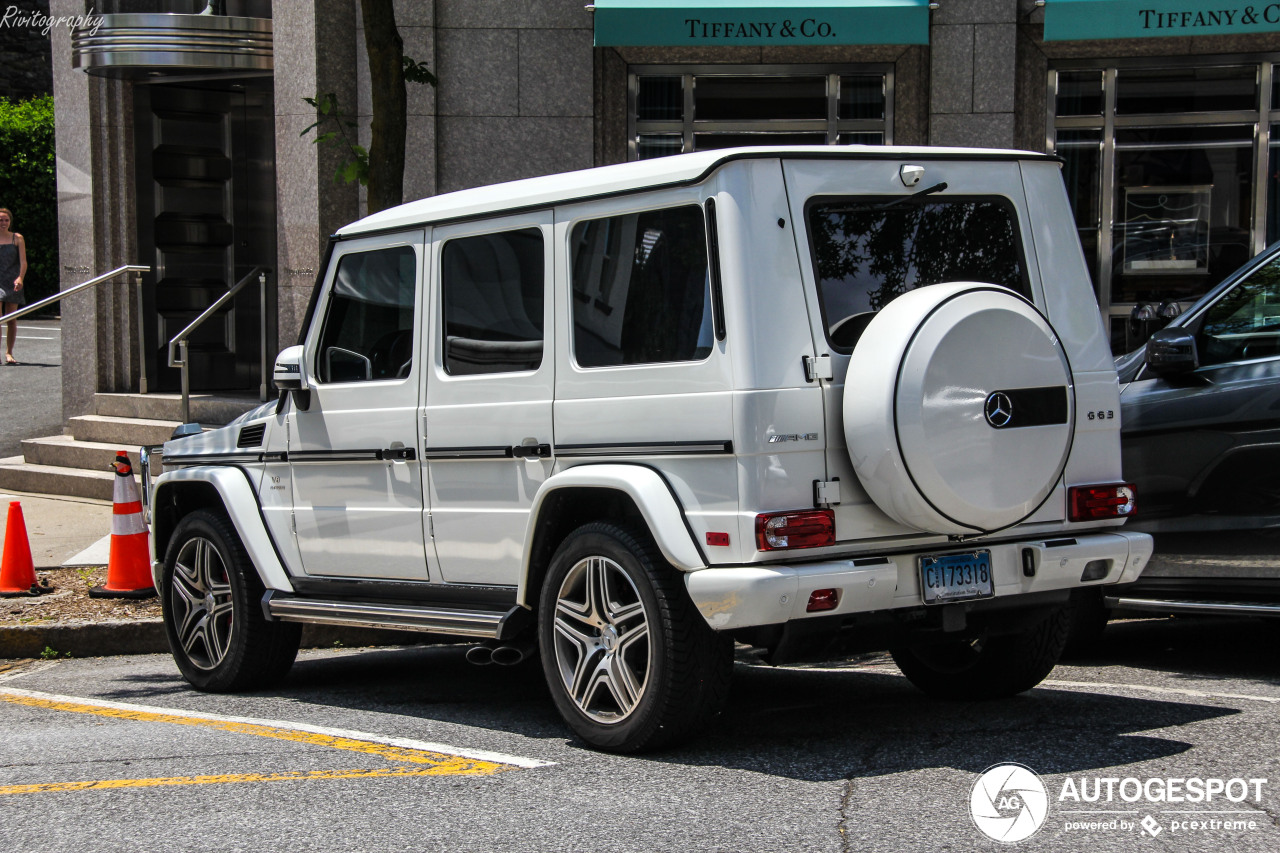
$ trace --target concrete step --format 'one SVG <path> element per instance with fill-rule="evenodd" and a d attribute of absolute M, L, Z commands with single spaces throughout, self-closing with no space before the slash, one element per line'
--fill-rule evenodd
<path fill-rule="evenodd" d="M 123 449 L 127 452 L 135 472 L 140 471 L 139 449 L 137 445 L 131 445 L 78 441 L 68 435 L 62 435 L 22 440 L 23 459 L 28 464 L 84 469 L 92 471 L 110 471 L 118 451 Z"/>
<path fill-rule="evenodd" d="M 179 423 L 175 420 L 163 420 L 95 415 L 71 417 L 68 422 L 71 434 L 77 441 L 119 444 L 122 449 L 144 445 L 161 444 L 168 440 Z"/>
<path fill-rule="evenodd" d="M 111 471 L 89 470 L 48 465 L 36 465 L 25 463 L 22 457 L 0 458 L 0 489 L 50 495 L 70 496 L 112 500 L 115 476 Z"/>
<path fill-rule="evenodd" d="M 179 394 L 96 393 L 94 400 L 94 410 L 97 415 L 122 418 L 138 418 L 150 420 L 181 421 L 181 399 Z M 256 394 L 232 395 L 204 394 L 192 394 L 189 399 L 191 420 L 206 425 L 222 425 L 260 404 Z"/>

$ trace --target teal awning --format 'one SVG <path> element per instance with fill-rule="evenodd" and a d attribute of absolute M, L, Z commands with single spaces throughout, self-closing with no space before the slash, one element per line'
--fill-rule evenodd
<path fill-rule="evenodd" d="M 929 0 L 807 0 L 793 5 L 772 0 L 594 0 L 594 29 L 596 46 L 822 45 L 893 44 L 927 44 L 929 39 Z"/>
<path fill-rule="evenodd" d="M 1046 0 L 1044 39 L 1048 41 L 1197 36 L 1280 32 L 1280 4 L 1238 0 L 1079 0 Z"/>

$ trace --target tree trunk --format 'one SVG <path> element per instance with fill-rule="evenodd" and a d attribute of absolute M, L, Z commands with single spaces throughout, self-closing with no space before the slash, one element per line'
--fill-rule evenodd
<path fill-rule="evenodd" d="M 395 23 L 392 0 L 361 0 L 362 11 L 370 71 L 372 120 L 367 191 L 367 213 L 371 214 L 402 203 L 407 120 L 406 89 L 403 66 L 403 43 Z"/>

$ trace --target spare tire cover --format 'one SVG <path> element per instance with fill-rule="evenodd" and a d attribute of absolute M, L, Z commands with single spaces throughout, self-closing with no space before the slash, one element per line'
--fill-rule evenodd
<path fill-rule="evenodd" d="M 931 532 L 953 534 L 988 532 L 1016 524 L 1034 513 L 1055 488 L 1065 466 L 1073 439 L 1075 402 L 1069 362 L 1049 321 L 1031 304 L 1012 291 L 994 284 L 956 282 L 919 288 L 893 300 L 872 320 L 854 348 L 846 379 L 843 406 L 845 434 L 853 466 L 865 490 L 882 511 L 904 525 Z"/>

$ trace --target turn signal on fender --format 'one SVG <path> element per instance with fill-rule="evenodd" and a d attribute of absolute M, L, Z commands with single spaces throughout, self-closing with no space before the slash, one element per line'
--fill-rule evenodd
<path fill-rule="evenodd" d="M 1129 517 L 1134 514 L 1136 507 L 1136 490 L 1134 484 L 1118 483 L 1105 485 L 1073 486 L 1068 491 L 1069 520 L 1073 522 L 1092 521 Z"/>

